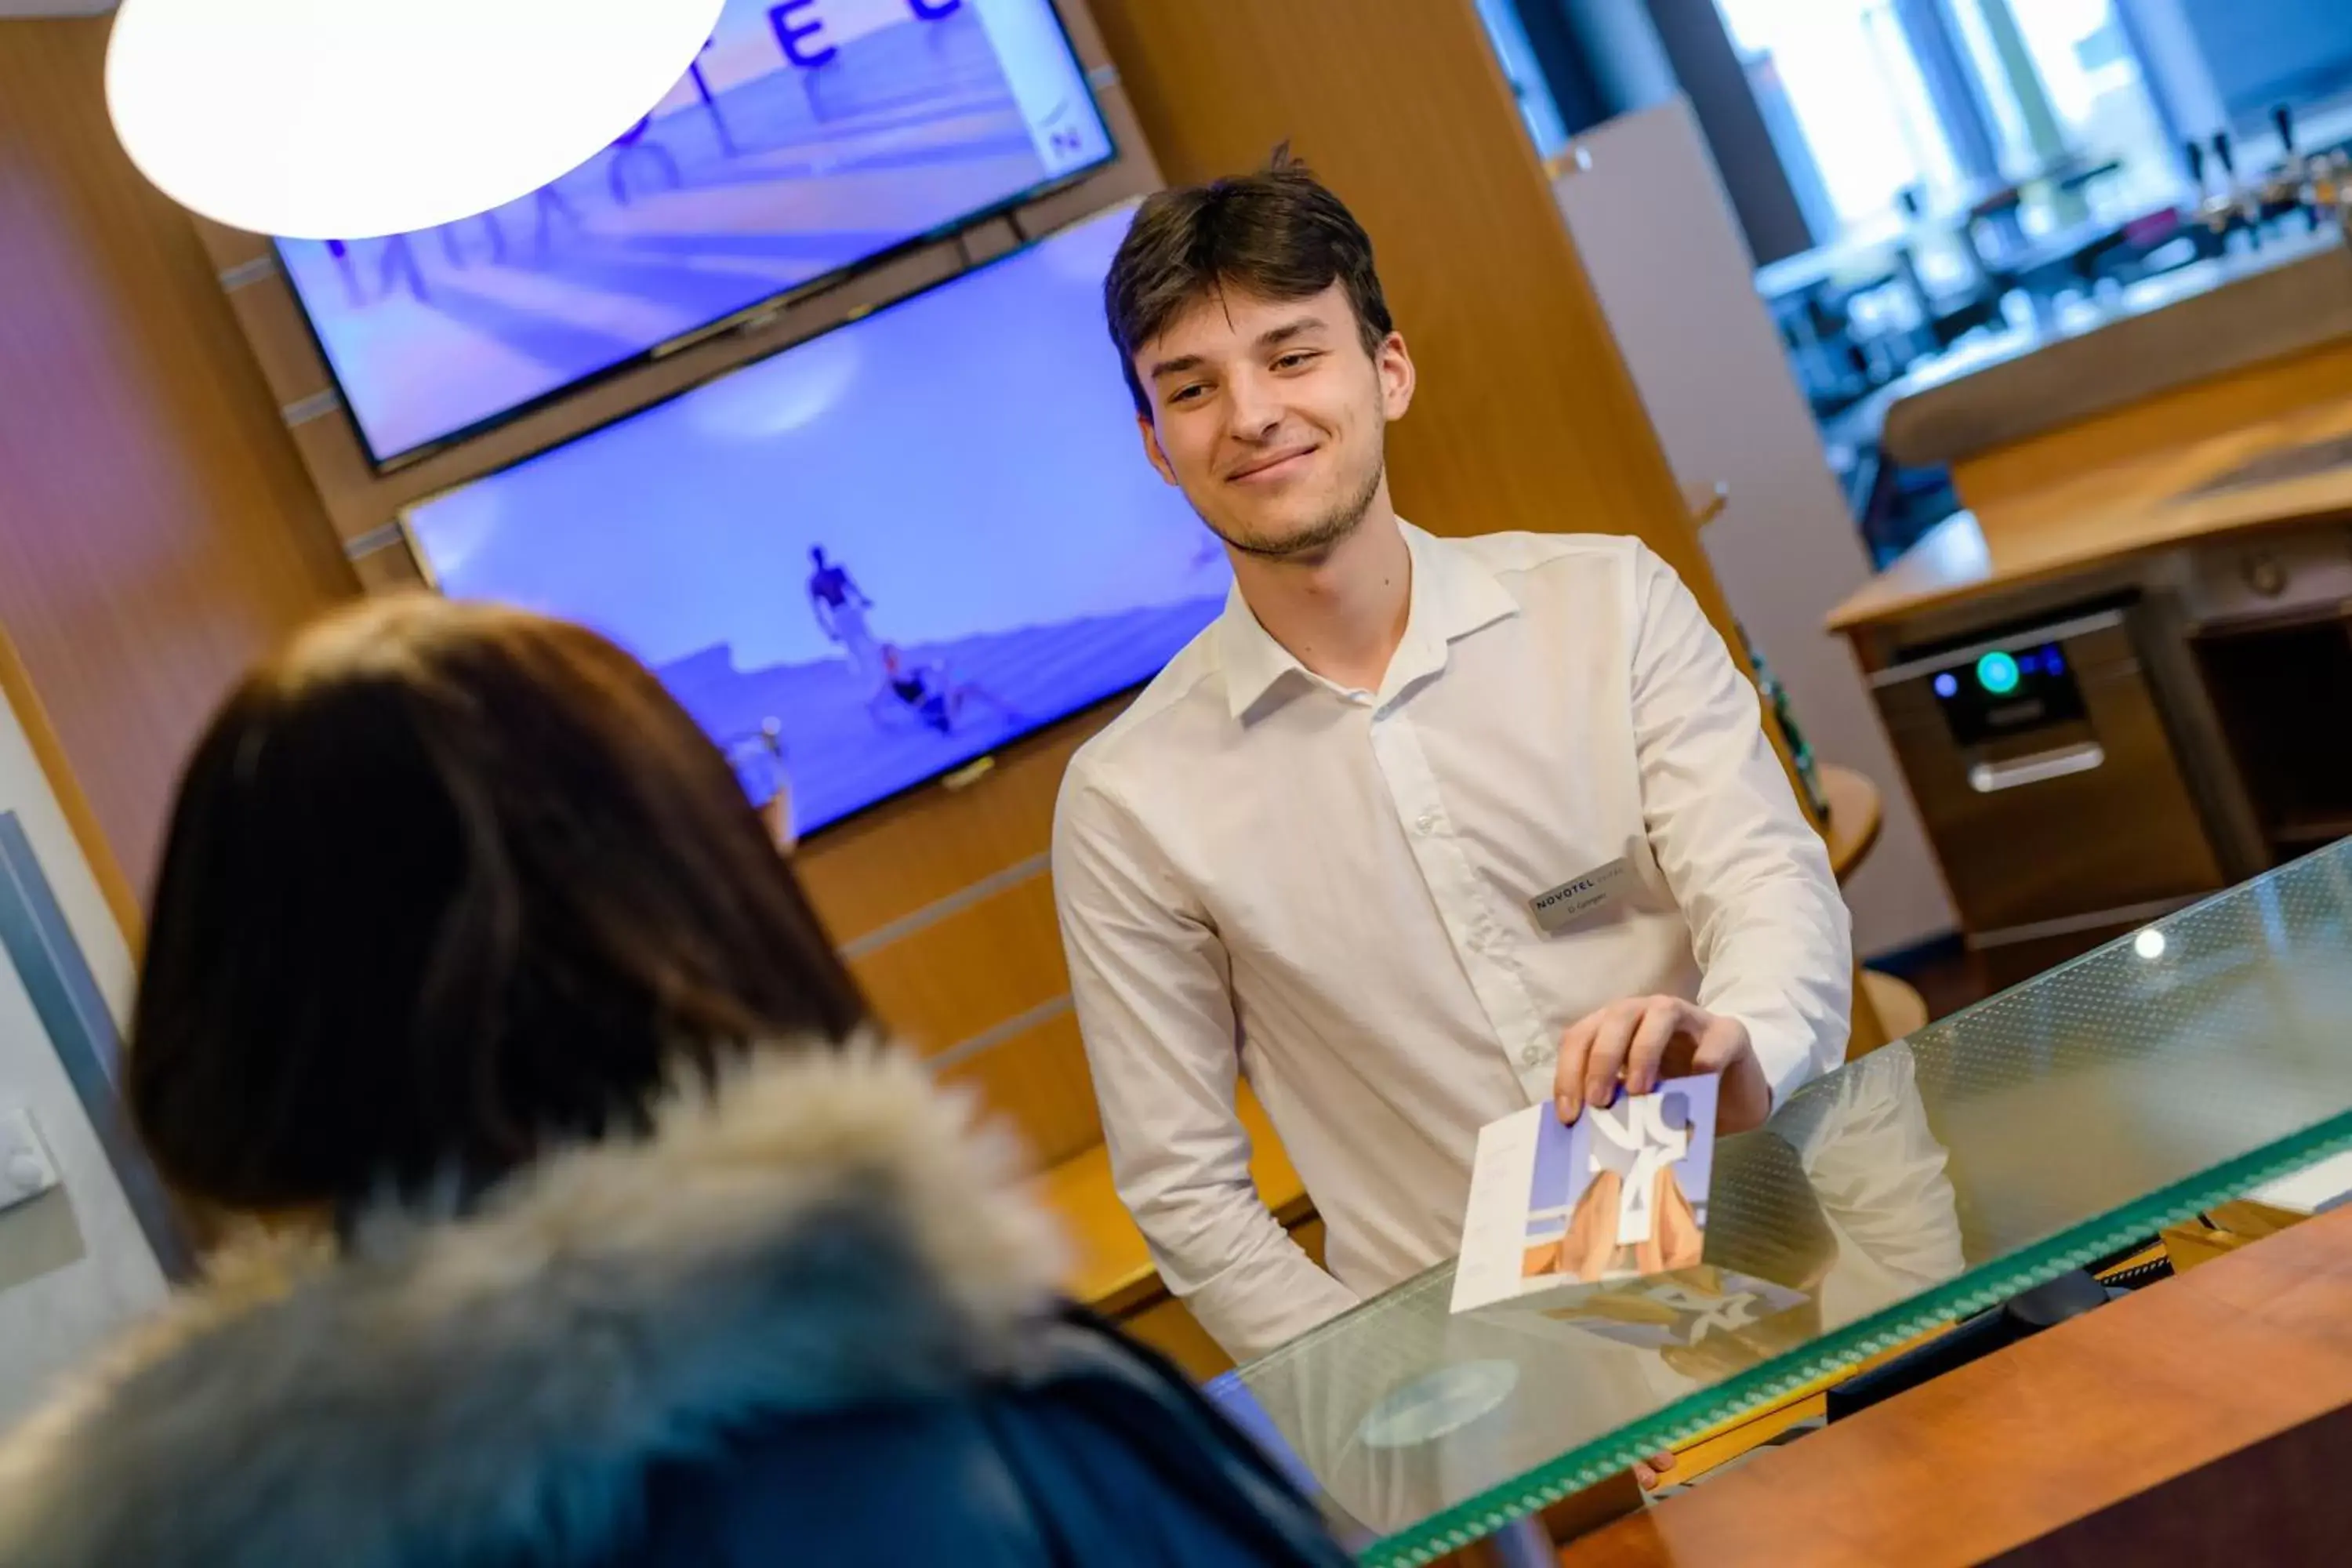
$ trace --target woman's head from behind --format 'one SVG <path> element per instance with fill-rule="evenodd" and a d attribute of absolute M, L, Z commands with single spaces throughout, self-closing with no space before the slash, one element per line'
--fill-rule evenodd
<path fill-rule="evenodd" d="M 633 1130 L 670 1079 L 758 1040 L 846 1037 L 865 1017 L 862 1001 L 721 754 L 642 666 L 593 632 L 524 614 L 419 596 L 363 604 L 317 625 L 234 692 L 197 746 L 182 783 L 157 887 L 129 1059 L 128 1095 L 141 1130 L 166 1175 L 188 1193 L 238 1209 L 268 1210 L 494 1178 L 551 1142 Z"/>

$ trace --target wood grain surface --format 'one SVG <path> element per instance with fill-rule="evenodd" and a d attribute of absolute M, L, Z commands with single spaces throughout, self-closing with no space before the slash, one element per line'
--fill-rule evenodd
<path fill-rule="evenodd" d="M 69 773 L 58 793 L 83 797 L 108 841 L 100 876 L 143 890 L 152 875 L 165 805 L 182 758 L 215 702 L 249 663 L 315 612 L 356 592 L 356 584 L 186 215 L 142 181 L 119 147 L 103 107 L 101 71 L 108 18 L 16 20 L 0 26 L 0 615 Z"/>
<path fill-rule="evenodd" d="M 1578 1542 L 1560 1557 L 1567 1568 L 1727 1563 L 1860 1568 L 1893 1563 L 2341 1563 L 2346 1535 L 2339 1479 L 2352 1444 L 2352 1212 L 2338 1212 L 2252 1245 L 1952 1373 Z"/>

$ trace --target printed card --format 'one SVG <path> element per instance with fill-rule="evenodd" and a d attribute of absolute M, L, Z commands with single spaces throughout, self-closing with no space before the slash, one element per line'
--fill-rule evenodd
<path fill-rule="evenodd" d="M 1457 1312 L 1522 1300 L 1547 1309 L 1570 1308 L 1623 1282 L 1696 1268 L 1703 1255 L 1717 1086 L 1712 1075 L 1667 1079 L 1650 1094 L 1620 1097 L 1608 1108 L 1588 1107 L 1575 1121 L 1563 1126 L 1549 1101 L 1488 1124 L 1480 1133 L 1452 1307 Z"/>

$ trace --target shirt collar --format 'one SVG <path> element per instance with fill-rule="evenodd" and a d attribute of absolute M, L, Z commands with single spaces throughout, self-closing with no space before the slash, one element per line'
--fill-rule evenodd
<path fill-rule="evenodd" d="M 1406 628 L 1381 687 L 1385 697 L 1444 668 L 1451 642 L 1517 613 L 1518 604 L 1493 574 L 1456 543 L 1435 537 L 1407 523 L 1400 523 L 1412 561 L 1412 584 Z M 1314 679 L 1294 656 L 1265 632 L 1234 584 L 1216 631 L 1231 716 L 1239 721 L 1288 674 Z"/>

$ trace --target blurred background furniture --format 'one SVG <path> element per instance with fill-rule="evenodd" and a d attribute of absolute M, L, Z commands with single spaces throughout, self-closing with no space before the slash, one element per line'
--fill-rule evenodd
<path fill-rule="evenodd" d="M 1912 460 L 1949 465 L 1964 511 L 1937 525 L 1832 615 L 1866 672 L 1950 887 L 1969 943 L 2002 980 L 2034 972 L 2185 900 L 2352 833 L 2352 757 L 2339 716 L 2352 707 L 2352 257 L 2326 232 L 2195 265 L 2197 287 L 2117 307 L 2087 330 L 1985 364 L 1895 403 L 1886 418 L 1887 447 Z"/>

